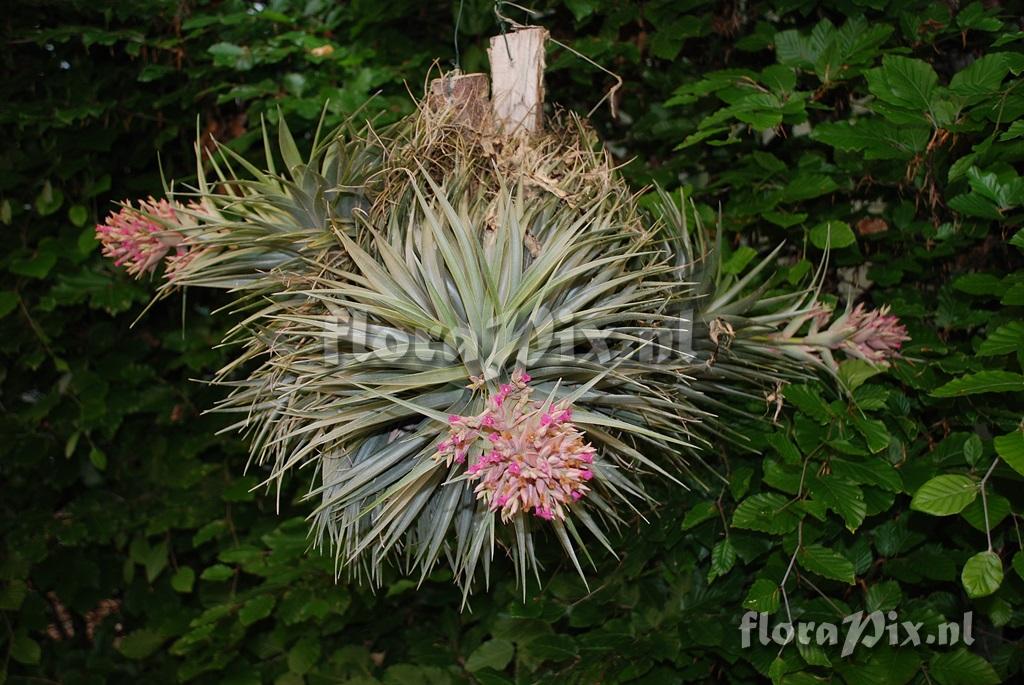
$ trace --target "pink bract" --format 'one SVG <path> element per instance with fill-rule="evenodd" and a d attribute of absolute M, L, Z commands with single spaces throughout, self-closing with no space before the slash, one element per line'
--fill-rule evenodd
<path fill-rule="evenodd" d="M 531 400 L 530 375 L 518 370 L 512 377 L 512 383 L 502 385 L 486 404 L 488 408 L 479 416 L 461 417 L 450 426 L 451 437 L 439 444 L 437 457 L 450 463 L 459 459 L 453 444 L 477 445 L 478 441 L 487 440 L 473 450 L 479 456 L 467 469 L 468 478 L 477 482 L 474 492 L 493 512 L 499 512 L 506 523 L 519 513 L 529 513 L 546 520 L 564 520 L 569 506 L 584 497 L 590 489 L 586 484 L 594 475 L 591 468 L 596 452 L 571 420 L 570 407 L 556 406 Z"/>
<path fill-rule="evenodd" d="M 116 266 L 124 266 L 129 274 L 137 277 L 154 271 L 161 260 L 173 249 L 175 258 L 183 258 L 188 251 L 181 234 L 168 228 L 179 224 L 173 205 L 166 200 L 155 200 L 151 198 L 147 201 L 139 201 L 137 210 L 128 201 L 120 211 L 108 215 L 105 223 L 96 225 L 96 235 L 102 247 L 103 256 L 113 259 Z"/>

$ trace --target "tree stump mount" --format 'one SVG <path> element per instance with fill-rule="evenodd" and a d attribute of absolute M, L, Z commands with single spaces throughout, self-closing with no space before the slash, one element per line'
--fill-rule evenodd
<path fill-rule="evenodd" d="M 465 124 L 473 128 L 479 128 L 485 124 L 490 116 L 489 85 L 488 75 L 480 73 L 464 74 L 453 73 L 432 80 L 427 97 L 427 107 L 434 111 L 450 110 L 453 123 Z"/>
<path fill-rule="evenodd" d="M 545 28 L 531 27 L 492 37 L 488 51 L 491 68 L 492 92 L 492 108 L 495 124 L 503 133 L 511 135 L 522 132 L 533 133 L 542 129 L 543 118 L 545 51 L 548 32 Z"/>
<path fill-rule="evenodd" d="M 491 72 L 489 82 L 486 74 L 449 74 L 431 81 L 426 106 L 435 111 L 451 108 L 454 121 L 477 129 L 485 123 L 488 113 L 495 129 L 503 135 L 512 136 L 537 132 L 542 129 L 543 119 L 545 47 L 549 31 L 538 27 L 527 27 L 491 38 L 488 52 Z"/>

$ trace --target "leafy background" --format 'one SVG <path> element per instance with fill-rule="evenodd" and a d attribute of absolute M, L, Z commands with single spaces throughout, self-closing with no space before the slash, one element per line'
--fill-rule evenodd
<path fill-rule="evenodd" d="M 1024 557 L 1021 552 L 1024 385 L 1024 239 L 1019 230 L 1024 193 L 1024 57 L 1019 3 L 908 0 L 538 1 L 538 19 L 558 38 L 624 77 L 616 120 L 603 108 L 593 118 L 638 190 L 653 182 L 690 193 L 707 220 L 720 213 L 733 269 L 740 272 L 763 247 L 785 239 L 788 249 L 773 288 L 803 284 L 831 235 L 829 288 L 857 301 L 892 305 L 914 336 L 903 361 L 879 376 L 857 364 L 844 368 L 853 401 L 824 386 L 789 387 L 778 423 L 750 433 L 753 452 L 716 454 L 732 484 L 718 493 L 663 491 L 660 508 L 617 538 L 618 557 L 597 557 L 588 588 L 552 554 L 546 584 L 519 594 L 505 564 L 463 613 L 451 580 L 439 573 L 419 588 L 395 575 L 377 595 L 334 579 L 330 559 L 307 551 L 302 482 L 291 482 L 277 514 L 273 496 L 249 491 L 259 474 L 244 475 L 245 447 L 207 414 L 217 394 L 190 380 L 208 378 L 225 357 L 214 346 L 231 320 L 215 294 L 193 293 L 157 304 L 132 328 L 152 292 L 101 260 L 90 228 L 119 200 L 160 193 L 162 175 L 188 179 L 196 137 L 250 151 L 261 116 L 275 122 L 279 108 L 294 131 L 311 131 L 323 106 L 335 123 L 359 109 L 389 121 L 409 111 L 436 58 L 449 67 L 458 3 L 360 0 L 50 1 L 11 0 L 3 19 L 0 211 L 6 237 L 0 289 L 0 468 L 3 547 L 0 553 L 0 680 L 12 683 L 457 683 L 761 681 L 788 683 L 992 683 L 1020 679 Z M 781 581 L 792 612 L 804 620 L 833 620 L 860 609 L 890 611 L 931 628 L 973 610 L 976 642 L 968 649 L 919 646 L 861 648 L 844 660 L 833 647 L 739 648 L 739 617 L 751 608 L 785 619 Z M 549 54 L 549 99 L 562 106 L 587 112 L 612 79 L 562 49 Z M 463 69 L 484 70 L 486 38 L 498 31 L 490 1 L 465 0 L 458 24 Z"/>

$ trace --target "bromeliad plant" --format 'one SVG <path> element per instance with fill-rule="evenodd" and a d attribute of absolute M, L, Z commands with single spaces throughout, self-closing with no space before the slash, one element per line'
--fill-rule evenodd
<path fill-rule="evenodd" d="M 214 381 L 231 389 L 218 409 L 238 415 L 235 425 L 251 441 L 253 462 L 268 470 L 267 484 L 307 465 L 317 473 L 309 493 L 315 539 L 334 551 L 340 564 L 378 582 L 389 560 L 423 577 L 444 559 L 467 594 L 481 569 L 486 577 L 497 547 L 508 551 L 523 586 L 529 570 L 539 575 L 534 536 L 551 530 L 581 574 L 585 536 L 613 550 L 605 530 L 623 524 L 625 512 L 651 500 L 643 484 L 647 473 L 682 485 L 720 475 L 712 468 L 693 468 L 721 441 L 744 443 L 729 417 L 763 418 L 784 383 L 834 369 L 836 351 L 884 364 L 907 337 L 894 318 L 853 308 L 834 322 L 819 300 L 820 280 L 799 294 L 774 294 L 766 277 L 778 249 L 739 278 L 722 270 L 717 250 L 684 203 L 660 191 L 646 210 L 630 192 L 588 126 L 571 115 L 558 120 L 543 134 L 507 137 L 458 125 L 449 114 L 425 109 L 384 131 L 342 129 L 314 142 L 311 156 L 303 161 L 283 121 L 278 146 L 287 170 L 278 171 L 268 146 L 265 171 L 224 149 L 216 160 L 200 160 L 197 185 L 187 191 L 169 187 L 167 204 L 128 205 L 96 230 L 108 253 L 136 274 L 152 271 L 162 251 L 170 259 L 161 295 L 187 285 L 228 289 L 243 317 L 228 339 L 242 350 Z"/>

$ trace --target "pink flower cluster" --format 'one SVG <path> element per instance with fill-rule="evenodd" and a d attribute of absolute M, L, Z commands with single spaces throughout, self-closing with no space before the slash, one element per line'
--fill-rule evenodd
<path fill-rule="evenodd" d="M 116 266 L 125 266 L 129 274 L 139 277 L 145 273 L 154 271 L 159 263 L 172 249 L 176 253 L 169 259 L 180 259 L 186 256 L 189 250 L 181 233 L 169 229 L 168 226 L 181 225 L 174 206 L 166 200 L 155 200 L 151 197 L 148 201 L 139 201 L 137 210 L 127 201 L 121 210 L 108 216 L 105 224 L 96 225 L 96 236 L 102 246 L 103 255 L 114 260 Z"/>
<path fill-rule="evenodd" d="M 808 310 L 790 321 L 784 330 L 768 337 L 774 342 L 780 344 L 786 353 L 797 358 L 822 362 L 834 368 L 836 364 L 831 352 L 839 351 L 850 357 L 885 366 L 892 359 L 898 357 L 903 343 L 910 340 L 905 326 L 901 324 L 897 316 L 890 314 L 888 305 L 869 312 L 861 303 L 828 324 L 831 310 L 818 302 Z M 810 321 L 809 331 L 801 337 L 795 337 L 799 329 Z"/>
<path fill-rule="evenodd" d="M 596 452 L 572 422 L 572 409 L 531 400 L 530 375 L 516 370 L 509 384 L 503 384 L 488 401 L 486 411 L 476 416 L 449 416 L 449 437 L 438 445 L 437 457 L 449 463 L 465 463 L 468 457 L 474 460 L 467 470 L 470 479 L 478 482 L 474 490 L 478 499 L 483 500 L 491 511 L 499 512 L 506 523 L 519 512 L 530 513 L 547 520 L 564 520 L 568 506 L 585 496 L 589 489 L 586 483 L 593 478 L 592 466 Z"/>
<path fill-rule="evenodd" d="M 862 304 L 858 304 L 853 310 L 838 320 L 833 326 L 844 325 L 850 334 L 838 347 L 850 356 L 874 363 L 886 363 L 888 359 L 898 356 L 902 343 L 910 339 L 906 329 L 895 315 L 889 314 L 889 306 L 884 306 L 874 311 L 866 311 Z"/>

